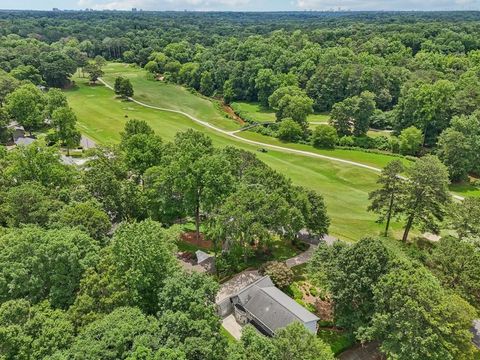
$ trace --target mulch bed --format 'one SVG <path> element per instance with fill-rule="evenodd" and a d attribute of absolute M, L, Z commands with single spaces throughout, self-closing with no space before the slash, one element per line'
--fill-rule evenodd
<path fill-rule="evenodd" d="M 207 241 L 202 233 L 200 234 L 200 238 L 198 241 L 196 237 L 196 232 L 186 232 L 181 234 L 181 240 L 185 242 L 201 248 L 208 249 L 212 249 L 213 245 L 212 241 L 208 240 Z"/>

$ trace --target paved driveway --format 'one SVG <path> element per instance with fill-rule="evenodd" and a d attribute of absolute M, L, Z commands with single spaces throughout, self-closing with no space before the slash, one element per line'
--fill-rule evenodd
<path fill-rule="evenodd" d="M 242 326 L 238 324 L 233 314 L 231 314 L 222 320 L 222 325 L 236 340 L 240 340 L 242 333 Z"/>
<path fill-rule="evenodd" d="M 251 284 L 257 280 L 261 278 L 261 276 L 257 270 L 247 270 L 238 274 L 231 279 L 226 282 L 221 284 L 219 292 L 217 293 L 216 302 L 218 303 L 227 298 L 237 293 L 242 289 Z"/>

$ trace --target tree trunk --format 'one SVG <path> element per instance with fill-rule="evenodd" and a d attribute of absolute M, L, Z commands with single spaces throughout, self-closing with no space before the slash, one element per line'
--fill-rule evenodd
<path fill-rule="evenodd" d="M 200 207 L 198 203 L 197 204 L 195 210 L 195 220 L 196 232 L 196 236 L 197 244 L 200 244 Z"/>
<path fill-rule="evenodd" d="M 394 194 L 392 193 L 390 201 L 389 207 L 386 224 L 384 236 L 387 237 L 391 219 L 393 206 L 394 202 Z"/>
<path fill-rule="evenodd" d="M 407 242 L 409 233 L 413 223 L 414 215 L 412 214 L 409 218 L 404 232 L 402 240 L 403 242 Z"/>

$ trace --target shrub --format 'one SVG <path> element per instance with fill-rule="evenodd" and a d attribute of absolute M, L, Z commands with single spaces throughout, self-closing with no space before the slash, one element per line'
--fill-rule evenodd
<path fill-rule="evenodd" d="M 355 142 L 352 136 L 344 136 L 338 140 L 340 141 L 338 142 L 340 146 L 348 147 L 352 147 L 355 146 Z"/>
<path fill-rule="evenodd" d="M 338 140 L 338 137 L 336 129 L 330 126 L 326 125 L 318 125 L 313 132 L 312 139 L 313 146 L 320 148 L 334 148 Z"/>
<path fill-rule="evenodd" d="M 355 146 L 366 149 L 370 149 L 375 147 L 375 143 L 374 139 L 367 136 L 363 136 L 359 137 L 354 137 L 354 142 Z"/>
<path fill-rule="evenodd" d="M 399 153 L 400 151 L 400 143 L 398 138 L 393 136 L 388 140 L 389 146 L 389 150 L 393 153 Z"/>
<path fill-rule="evenodd" d="M 404 155 L 416 155 L 422 144 L 423 138 L 422 131 L 413 126 L 410 127 L 405 129 L 401 133 L 399 137 L 399 142 L 400 142 L 399 146 L 400 152 Z"/>
<path fill-rule="evenodd" d="M 286 141 L 295 142 L 301 139 L 303 135 L 303 129 L 298 123 L 291 119 L 286 119 L 281 122 L 277 131 L 277 137 L 281 140 Z"/>
<path fill-rule="evenodd" d="M 259 270 L 261 274 L 270 276 L 271 279 L 276 286 L 280 288 L 285 288 L 292 284 L 294 277 L 294 273 L 284 262 L 272 261 L 273 262 L 268 262 L 263 265 Z"/>

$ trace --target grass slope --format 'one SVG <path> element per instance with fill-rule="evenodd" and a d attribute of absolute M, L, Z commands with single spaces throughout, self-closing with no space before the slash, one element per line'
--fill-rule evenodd
<path fill-rule="evenodd" d="M 102 79 L 113 85 L 116 78 L 120 76 L 130 79 L 132 83 L 135 93 L 134 98 L 149 105 L 183 111 L 195 117 L 208 122 L 215 126 L 225 130 L 238 130 L 241 126 L 233 120 L 227 117 L 221 112 L 216 103 L 193 94 L 186 89 L 182 87 L 158 81 L 151 80 L 150 75 L 140 68 L 131 65 L 115 63 L 110 63 L 104 68 L 105 74 Z"/>
<path fill-rule="evenodd" d="M 368 203 L 368 192 L 374 189 L 377 174 L 371 171 L 334 162 L 276 151 L 271 151 L 267 153 L 257 153 L 258 157 L 277 170 L 291 178 L 294 183 L 308 187 L 317 191 L 324 195 L 332 222 L 330 230 L 331 234 L 340 238 L 354 241 L 364 236 L 379 233 L 381 225 L 376 224 L 374 216 L 365 210 Z M 121 132 L 128 118 L 137 118 L 147 121 L 157 133 L 161 135 L 166 141 L 172 140 L 176 132 L 192 128 L 207 133 L 212 139 L 215 145 L 221 147 L 232 145 L 251 151 L 257 151 L 256 147 L 245 144 L 213 131 L 195 123 L 183 116 L 178 114 L 148 109 L 130 102 L 125 102 L 115 99 L 113 92 L 102 86 L 88 86 L 86 79 L 77 79 L 77 87 L 66 92 L 70 104 L 78 116 L 80 130 L 100 144 L 112 144 L 119 141 Z M 394 224 L 394 229 L 399 230 L 398 224 Z"/>

